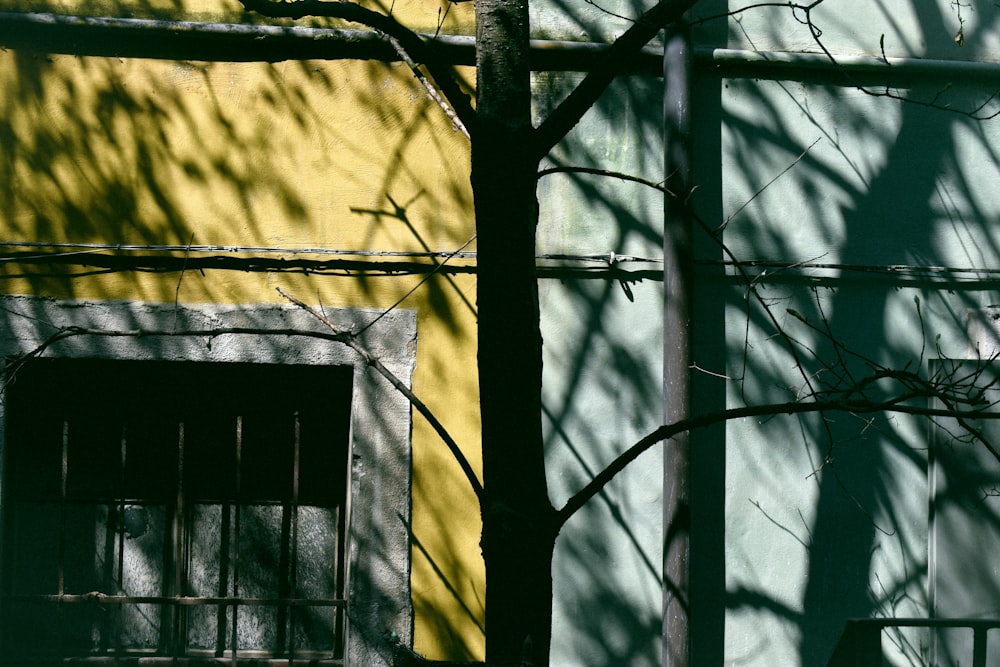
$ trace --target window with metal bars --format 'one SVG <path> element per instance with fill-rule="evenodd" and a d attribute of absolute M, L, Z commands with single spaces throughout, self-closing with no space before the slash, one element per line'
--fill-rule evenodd
<path fill-rule="evenodd" d="M 6 664 L 259 664 L 340 664 L 344 651 L 351 369 L 342 367 L 77 360 L 36 360 L 8 381 L 6 403 L 2 654 Z"/>

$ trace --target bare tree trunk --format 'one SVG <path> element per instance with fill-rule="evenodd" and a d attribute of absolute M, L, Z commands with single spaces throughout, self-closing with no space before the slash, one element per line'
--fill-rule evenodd
<path fill-rule="evenodd" d="M 536 666 L 547 665 L 551 630 L 552 587 L 551 566 L 556 529 L 545 478 L 541 422 L 541 384 L 542 356 L 535 260 L 535 231 L 538 219 L 536 176 L 538 161 L 532 142 L 528 56 L 528 6 L 526 0 L 478 0 L 477 5 L 477 119 L 472 148 L 472 178 L 478 238 L 478 293 L 479 371 L 484 477 L 482 549 L 486 568 L 487 663 L 516 665 L 525 658 Z"/>

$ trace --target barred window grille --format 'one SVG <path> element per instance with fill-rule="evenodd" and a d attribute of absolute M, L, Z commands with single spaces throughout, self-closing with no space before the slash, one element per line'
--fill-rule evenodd
<path fill-rule="evenodd" d="M 8 384 L 5 471 L 2 654 L 17 664 L 176 664 L 269 664 L 341 664 L 344 652 L 351 372 L 350 368 L 154 362 L 39 360 L 22 369 Z"/>

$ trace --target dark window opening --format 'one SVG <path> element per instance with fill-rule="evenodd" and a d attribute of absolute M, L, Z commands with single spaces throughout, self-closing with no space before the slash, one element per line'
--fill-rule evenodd
<path fill-rule="evenodd" d="M 344 652 L 346 553 L 351 368 L 336 367 L 75 360 L 38 360 L 20 370 L 7 386 L 4 515 L 2 654 L 10 664 L 151 664 L 184 658 L 179 664 L 243 664 L 282 658 L 281 664 L 339 664 Z"/>

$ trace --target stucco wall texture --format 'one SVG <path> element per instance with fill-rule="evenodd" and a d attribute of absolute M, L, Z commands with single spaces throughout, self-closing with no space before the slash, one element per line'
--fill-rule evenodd
<path fill-rule="evenodd" d="M 990 2 L 826 0 L 810 10 L 773 6 L 739 11 L 736 2 L 705 0 L 697 5 L 696 53 L 693 203 L 736 257 L 771 267 L 756 279 L 791 333 L 816 355 L 833 353 L 822 329 L 869 358 L 893 367 L 975 355 L 969 318 L 1000 301 L 992 272 L 1000 259 L 995 190 L 1000 124 L 962 111 L 995 111 L 1000 12 Z M 53 55 L 0 51 L 0 222 L 5 243 L 69 243 L 64 252 L 316 259 L 330 256 L 379 261 L 365 252 L 475 251 L 467 143 L 403 66 L 358 61 L 212 62 Z M 932 610 L 927 425 L 908 416 L 868 423 L 806 418 L 740 421 L 695 435 L 695 638 L 697 665 L 824 665 L 847 616 L 926 615 Z M 413 389 L 444 422 L 475 466 L 479 465 L 474 273 L 398 275 L 186 270 L 163 273 L 2 264 L 3 292 L 59 298 L 193 304 L 280 304 L 277 286 L 311 304 L 346 308 L 414 310 L 418 329 Z M 552 500 L 558 504 L 617 453 L 661 420 L 662 282 L 563 278 L 540 281 L 545 358 L 544 402 Z M 653 451 L 567 525 L 555 551 L 554 665 L 653 665 L 660 661 L 661 462 Z M 477 658 L 483 654 L 483 579 L 476 500 L 453 460 L 424 421 L 414 417 L 412 438 L 412 583 L 415 649 L 432 657 Z M 699 276 L 695 286 L 695 410 L 711 410 L 794 397 L 804 378 L 789 354 L 714 242 L 703 236 L 696 245 Z M 615 180 L 555 173 L 540 180 L 539 253 L 643 258 L 638 266 L 655 273 L 662 251 L 662 198 L 652 189 Z M 623 78 L 542 165 L 599 167 L 661 181 L 662 80 L 649 75 Z M 617 35 L 641 6 L 625 1 L 582 7 L 533 2 L 534 29 L 539 37 L 585 40 Z M 48 5 L 4 3 L 7 10 L 248 22 L 238 3 L 66 3 Z M 472 3 L 407 2 L 394 5 L 394 15 L 419 30 L 469 33 Z M 564 96 L 580 75 L 539 72 L 533 81 L 539 116 Z M 903 632 L 885 641 L 892 664 L 918 664 L 927 657 L 927 635 Z M 890 58 L 894 70 L 875 76 L 866 58 Z M 790 308 L 821 327 L 818 331 L 787 312 Z M 774 51 L 794 65 L 776 70 Z M 817 355 L 805 372 L 823 372 Z"/>
<path fill-rule="evenodd" d="M 0 53 L 3 96 L 0 111 L 3 235 L 6 242 L 91 244 L 95 247 L 62 247 L 63 252 L 122 252 L 140 255 L 263 257 L 288 260 L 351 256 L 351 251 L 452 252 L 474 236 L 468 180 L 468 145 L 403 66 L 358 62 L 218 63 L 49 55 L 12 51 Z M 475 464 L 479 457 L 476 395 L 474 279 L 468 274 L 436 275 L 404 299 L 427 275 L 308 275 L 292 272 L 184 271 L 165 273 L 40 268 L 4 272 L 5 293 L 92 300 L 130 300 L 187 304 L 259 304 L 284 302 L 277 287 L 316 307 L 384 309 L 395 306 L 417 313 L 418 339 L 413 389 L 444 423 Z M 412 563 L 417 649 L 432 655 L 481 655 L 482 565 L 478 550 L 479 518 L 474 495 L 440 441 L 423 420 L 413 420 L 412 527 L 415 542 Z M 161 250 L 165 246 L 195 246 L 189 250 Z M 309 253 L 317 248 L 342 254 Z"/>

